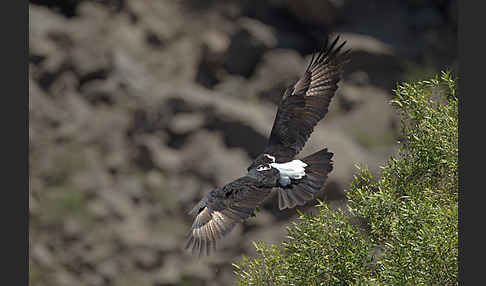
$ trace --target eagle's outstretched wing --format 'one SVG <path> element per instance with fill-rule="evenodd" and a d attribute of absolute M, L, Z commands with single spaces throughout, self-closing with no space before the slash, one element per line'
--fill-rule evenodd
<path fill-rule="evenodd" d="M 342 68 L 343 64 L 348 61 L 348 56 L 349 50 L 339 53 L 346 41 L 337 46 L 339 36 L 328 46 L 327 40 L 319 53 L 313 56 L 303 76 L 292 86 L 286 90 L 280 102 L 268 143 L 263 153 L 271 155 L 275 157 L 277 162 L 286 162 L 291 160 L 301 151 L 313 130 L 314 126 L 326 115 L 331 100 L 334 95 L 337 88 L 337 84 L 341 78 Z"/>
<path fill-rule="evenodd" d="M 190 212 L 190 214 L 196 214 L 193 224 L 187 235 L 187 239 L 185 248 L 191 250 L 193 253 L 209 255 L 212 250 L 216 249 L 217 242 L 230 232 L 236 224 L 243 221 L 252 215 L 255 209 L 266 197 L 271 192 L 271 187 L 265 187 L 257 180 L 249 176 L 245 176 L 236 180 L 220 189 L 217 189 L 207 194 Z M 275 173 L 271 176 L 275 176 L 275 182 L 279 173 Z"/>

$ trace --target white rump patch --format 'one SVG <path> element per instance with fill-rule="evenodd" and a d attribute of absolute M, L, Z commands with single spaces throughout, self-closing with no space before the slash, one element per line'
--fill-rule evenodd
<path fill-rule="evenodd" d="M 271 163 L 270 166 L 279 170 L 280 174 L 280 177 L 279 182 L 281 186 L 286 186 L 291 183 L 291 179 L 300 179 L 306 175 L 305 170 L 305 166 L 306 168 L 307 164 L 300 160 L 294 160 L 289 162 L 283 163 Z"/>

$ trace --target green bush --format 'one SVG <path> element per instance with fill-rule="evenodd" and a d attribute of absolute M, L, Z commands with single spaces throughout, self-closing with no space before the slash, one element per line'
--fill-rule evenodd
<path fill-rule="evenodd" d="M 404 139 L 397 158 L 390 158 L 379 179 L 375 180 L 365 167 L 360 167 L 348 192 L 349 202 L 346 210 L 332 211 L 322 202 L 318 203 L 319 215 L 302 214 L 288 229 L 288 238 L 282 244 L 269 246 L 259 242 L 255 243 L 257 256 L 253 258 L 244 257 L 239 265 L 234 264 L 237 280 L 240 285 L 457 285 L 458 261 L 458 117 L 458 104 L 455 79 L 447 72 L 431 80 L 399 85 L 395 91 L 396 95 L 392 103 L 401 114 Z"/>

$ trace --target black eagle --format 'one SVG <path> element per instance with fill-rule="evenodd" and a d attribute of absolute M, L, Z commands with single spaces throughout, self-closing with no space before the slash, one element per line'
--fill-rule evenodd
<path fill-rule="evenodd" d="M 211 251 L 216 249 L 217 242 L 230 232 L 236 224 L 241 222 L 252 216 L 256 207 L 263 202 L 274 188 L 278 194 L 279 209 L 283 209 L 303 205 L 314 198 L 324 184 L 328 175 L 333 169 L 332 153 L 328 152 L 326 148 L 300 160 L 293 159 L 301 151 L 317 123 L 326 115 L 331 100 L 338 88 L 337 84 L 341 78 L 343 64 L 348 61 L 349 50 L 341 52 L 345 41 L 338 45 L 339 36 L 329 45 L 327 38 L 319 53 L 314 54 L 303 76 L 293 85 L 286 89 L 281 99 L 268 142 L 266 148 L 253 162 L 248 168 L 246 175 L 220 188 L 217 188 L 206 195 L 189 213 L 196 216 L 187 237 L 186 248 L 199 255 L 204 254 L 208 255 Z"/>

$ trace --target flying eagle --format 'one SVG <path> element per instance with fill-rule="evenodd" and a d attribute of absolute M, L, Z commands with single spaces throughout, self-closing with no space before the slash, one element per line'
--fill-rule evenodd
<path fill-rule="evenodd" d="M 281 99 L 268 142 L 264 150 L 247 169 L 247 174 L 222 187 L 209 192 L 189 213 L 196 216 L 187 237 L 185 248 L 195 253 L 208 255 L 211 251 L 216 249 L 217 242 L 230 232 L 236 224 L 241 222 L 252 216 L 257 206 L 262 203 L 272 190 L 276 190 L 278 194 L 279 210 L 303 205 L 314 198 L 324 184 L 328 175 L 333 169 L 332 153 L 328 152 L 326 148 L 300 160 L 293 158 L 301 151 L 317 123 L 326 115 L 331 100 L 338 88 L 337 84 L 341 77 L 343 64 L 348 61 L 349 50 L 340 52 L 346 41 L 337 46 L 339 35 L 329 46 L 327 38 L 319 53 L 314 54 L 303 76 L 293 85 L 286 89 Z"/>

